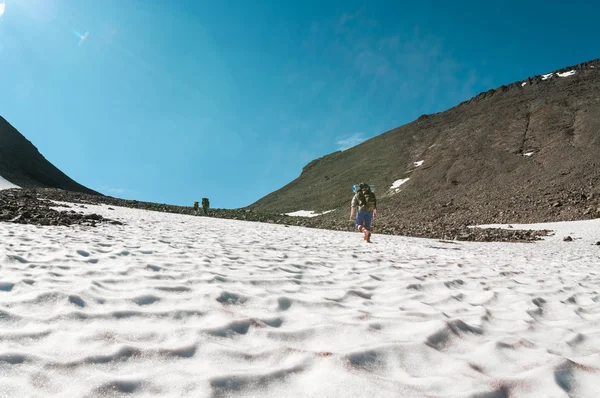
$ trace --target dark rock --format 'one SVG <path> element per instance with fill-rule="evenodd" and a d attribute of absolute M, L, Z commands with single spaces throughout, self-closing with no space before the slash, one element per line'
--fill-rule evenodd
<path fill-rule="evenodd" d="M 573 241 L 573 238 L 570 236 L 568 236 L 564 238 L 563 241 L 569 242 Z"/>
<path fill-rule="evenodd" d="M 67 206 L 59 206 L 47 199 L 51 196 L 54 200 L 68 202 L 73 202 L 77 197 L 78 193 L 52 189 L 12 189 L 0 191 L 0 221 L 6 221 L 14 223 L 47 226 L 87 225 L 94 227 L 100 222 L 106 222 L 114 224 L 121 224 L 120 222 L 106 219 L 97 214 L 82 215 L 72 211 L 57 211 L 52 207 L 69 207 Z M 97 195 L 80 194 L 95 197 Z"/>

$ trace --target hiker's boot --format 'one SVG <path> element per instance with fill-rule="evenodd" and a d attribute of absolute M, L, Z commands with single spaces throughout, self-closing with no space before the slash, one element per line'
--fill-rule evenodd
<path fill-rule="evenodd" d="M 366 231 L 367 235 L 365 240 L 367 241 L 365 242 L 371 243 L 370 236 L 371 238 L 371 233 L 370 231 Z"/>
<path fill-rule="evenodd" d="M 360 231 L 363 232 L 364 236 L 364 238 L 365 242 L 369 242 L 370 234 L 370 233 L 364 226 L 362 227 L 361 227 Z"/>

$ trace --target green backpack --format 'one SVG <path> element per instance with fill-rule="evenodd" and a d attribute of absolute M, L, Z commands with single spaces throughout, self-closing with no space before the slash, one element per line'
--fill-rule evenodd
<path fill-rule="evenodd" d="M 359 202 L 359 208 L 360 208 L 366 211 L 371 211 L 375 210 L 376 206 L 376 197 L 374 192 L 374 186 L 370 186 L 368 191 L 365 195 L 362 191 L 358 185 L 353 186 L 353 191 L 357 194 L 357 198 Z"/>

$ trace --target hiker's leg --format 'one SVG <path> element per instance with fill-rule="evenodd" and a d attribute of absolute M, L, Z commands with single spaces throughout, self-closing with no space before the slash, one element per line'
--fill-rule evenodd
<path fill-rule="evenodd" d="M 370 241 L 372 226 L 373 216 L 373 212 L 366 212 L 365 217 L 365 226 L 364 230 L 365 236 L 365 240 L 368 242 L 372 242 Z"/>
<path fill-rule="evenodd" d="M 359 208 L 356 218 L 356 226 L 358 230 L 362 232 L 362 228 L 365 222 L 365 214 L 364 210 L 360 209 Z"/>
<path fill-rule="evenodd" d="M 358 230 L 364 234 L 364 240 L 368 242 L 369 241 L 370 233 L 365 226 L 365 222 L 366 222 L 365 218 L 367 213 L 363 210 L 359 210 L 357 217 L 356 226 Z"/>
<path fill-rule="evenodd" d="M 365 212 L 365 220 L 364 225 L 368 231 L 370 231 L 372 230 L 373 212 Z"/>

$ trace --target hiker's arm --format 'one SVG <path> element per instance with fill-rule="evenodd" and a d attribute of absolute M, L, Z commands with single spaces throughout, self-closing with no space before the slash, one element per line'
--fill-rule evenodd
<path fill-rule="evenodd" d="M 356 195 L 353 197 L 351 201 L 351 211 L 350 220 L 353 220 L 355 214 L 356 208 L 358 205 L 358 200 Z"/>
<path fill-rule="evenodd" d="M 375 219 L 377 211 L 377 200 L 375 195 L 374 197 L 374 206 L 373 215 L 373 219 Z"/>

